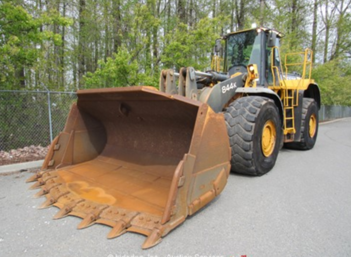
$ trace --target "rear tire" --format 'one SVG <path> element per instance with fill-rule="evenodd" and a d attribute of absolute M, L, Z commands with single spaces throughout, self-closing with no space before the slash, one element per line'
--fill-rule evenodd
<path fill-rule="evenodd" d="M 317 139 L 319 119 L 318 114 L 318 108 L 315 100 L 311 98 L 304 98 L 303 101 L 302 117 L 301 126 L 301 138 L 299 142 L 285 143 L 284 145 L 286 148 L 302 150 L 309 150 L 313 148 L 315 144 Z"/>
<path fill-rule="evenodd" d="M 248 175 L 259 176 L 264 174 L 271 170 L 274 166 L 280 149 L 280 142 L 282 133 L 279 112 L 273 100 L 264 97 L 254 96 L 248 96 L 236 100 L 227 107 L 224 113 L 232 152 L 231 165 L 231 170 L 234 172 Z"/>

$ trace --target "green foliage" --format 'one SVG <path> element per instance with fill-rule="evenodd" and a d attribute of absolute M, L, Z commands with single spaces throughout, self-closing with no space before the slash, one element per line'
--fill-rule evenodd
<path fill-rule="evenodd" d="M 351 10 L 349 13 L 345 13 L 341 15 L 339 15 L 339 18 L 337 24 L 337 38 L 335 50 L 332 56 L 332 58 L 339 58 L 345 55 L 346 54 L 351 55 L 350 48 L 351 50 L 351 38 L 350 34 L 351 28 Z"/>
<path fill-rule="evenodd" d="M 34 41 L 38 41 L 39 39 L 36 34 L 37 30 L 37 26 L 30 15 L 20 6 L 14 6 L 9 3 L 0 4 L 0 17 L 1 15 L 0 24 L 1 32 L 2 36 L 0 38 L 0 56 L 2 56 L 0 63 L 0 68 L 2 71 L 0 74 L 0 88 L 4 89 L 11 88 L 15 79 L 15 73 L 16 67 L 23 65 L 31 65 L 35 62 L 38 53 L 37 49 L 29 49 L 24 46 Z"/>
<path fill-rule="evenodd" d="M 0 5 L 0 30 L 1 34 L 0 41 L 0 68 L 2 71 L 0 74 L 0 89 L 19 89 L 23 79 L 24 68 L 33 68 L 43 53 L 39 46 L 46 41 L 52 41 L 55 45 L 59 45 L 62 43 L 60 35 L 58 35 L 49 30 L 41 31 L 40 28 L 45 24 L 49 25 L 51 24 L 70 25 L 70 19 L 61 18 L 56 12 L 50 12 L 38 18 L 33 18 L 22 6 L 15 6 L 11 3 L 5 2 Z"/>
<path fill-rule="evenodd" d="M 230 31 L 250 28 L 252 23 L 276 29 L 286 35 L 282 40 L 281 52 L 283 57 L 287 53 L 298 52 L 312 45 L 312 21 L 316 17 L 318 35 L 313 46 L 317 63 L 350 56 L 351 40 L 351 16 L 349 4 L 340 0 L 328 1 L 282 0 L 249 2 L 244 0 L 203 0 L 195 1 L 161 0 L 108 0 L 100 1 L 90 0 L 80 1 L 76 0 L 68 1 L 0 0 L 0 89 L 43 89 L 43 85 L 52 90 L 73 90 L 81 88 L 138 85 L 143 84 L 157 86 L 161 69 L 188 67 L 203 70 L 210 67 L 211 59 L 210 55 L 215 39 Z M 344 69 L 341 74 L 332 71 L 329 80 L 338 81 L 349 75 Z M 327 102 L 335 101 L 340 102 L 343 96 L 328 98 L 331 94 L 325 94 Z M 319 69 L 327 69 L 322 66 L 314 73 L 319 77 Z M 334 69 L 335 65 L 331 63 L 329 69 Z M 297 67 L 290 70 L 300 72 Z M 322 75 L 321 80 L 327 80 Z"/>
<path fill-rule="evenodd" d="M 131 54 L 124 48 L 119 48 L 117 54 L 114 54 L 112 58 L 107 58 L 106 62 L 102 60 L 99 61 L 99 67 L 94 73 L 88 72 L 85 78 L 86 88 L 116 87 L 130 86 L 137 85 L 149 85 L 154 86 L 155 82 L 152 77 L 148 77 L 145 73 L 140 72 L 138 64 L 136 60 L 132 61 L 131 58 Z"/>
<path fill-rule="evenodd" d="M 210 52 L 215 40 L 218 36 L 214 29 L 218 22 L 217 18 L 213 19 L 205 18 L 198 22 L 195 28 L 189 28 L 185 23 L 180 23 L 177 28 L 166 36 L 167 41 L 170 43 L 164 47 L 164 52 L 161 59 L 166 67 L 173 67 L 177 69 L 191 66 L 197 69 L 204 69 L 205 67 L 209 67 L 210 62 L 210 58 L 208 54 Z"/>
<path fill-rule="evenodd" d="M 351 106 L 351 97 L 350 99 L 351 91 L 351 64 L 343 61 L 338 60 L 334 60 L 319 66 L 314 69 L 312 73 L 312 76 L 320 87 L 321 93 L 322 103 L 326 105 L 346 105 Z"/>

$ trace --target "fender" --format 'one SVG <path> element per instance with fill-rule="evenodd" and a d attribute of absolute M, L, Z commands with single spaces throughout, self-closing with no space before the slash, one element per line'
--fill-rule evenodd
<path fill-rule="evenodd" d="M 263 87 L 258 87 L 252 88 L 244 87 L 242 88 L 238 88 L 236 91 L 236 93 L 240 93 L 250 95 L 257 95 L 266 97 L 272 99 L 275 103 L 279 111 L 279 113 L 282 125 L 283 125 L 283 120 L 284 114 L 283 110 L 283 106 L 282 102 L 280 98 L 275 92 L 270 89 Z"/>
<path fill-rule="evenodd" d="M 244 86 L 244 82 L 242 78 L 242 73 L 238 72 L 239 73 L 234 74 L 231 78 L 219 83 L 212 87 L 207 87 L 203 88 L 199 95 L 198 100 L 204 103 L 206 103 L 212 108 L 214 112 L 219 113 L 217 112 L 222 112 L 225 106 L 235 95 L 238 89 L 240 89 Z"/>
<path fill-rule="evenodd" d="M 308 88 L 304 91 L 304 95 L 302 96 L 306 97 L 316 99 L 314 100 L 318 103 L 317 104 L 319 110 L 321 106 L 321 96 L 319 87 L 317 83 L 313 83 L 309 84 Z"/>
<path fill-rule="evenodd" d="M 270 89 L 262 87 L 258 87 L 252 88 L 244 87 L 244 82 L 242 79 L 242 73 L 236 73 L 233 77 L 229 79 L 218 84 L 211 88 L 207 87 L 202 90 L 199 96 L 199 101 L 206 103 L 217 113 L 222 111 L 227 103 L 238 93 L 250 95 L 258 95 L 267 97 L 273 100 L 278 108 L 282 124 L 283 124 L 283 106 L 280 98 L 275 92 Z"/>

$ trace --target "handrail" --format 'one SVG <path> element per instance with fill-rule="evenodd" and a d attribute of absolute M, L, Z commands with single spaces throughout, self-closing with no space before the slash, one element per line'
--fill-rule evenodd
<path fill-rule="evenodd" d="M 302 65 L 303 68 L 302 73 L 302 79 L 306 79 L 306 71 L 308 68 L 308 77 L 309 81 L 311 79 L 312 67 L 312 60 L 313 52 L 311 49 L 307 48 L 306 48 L 304 52 L 289 53 L 285 55 L 285 62 L 284 67 L 285 65 L 285 69 L 286 77 L 288 74 L 288 67 L 294 66 L 298 66 Z M 288 62 L 288 57 L 291 56 L 297 56 L 302 57 L 303 55 L 303 60 L 300 62 Z"/>
<path fill-rule="evenodd" d="M 280 52 L 280 48 L 277 46 L 273 46 L 271 50 L 271 57 L 270 55 L 271 61 L 271 67 L 273 82 L 273 87 L 282 85 L 280 84 L 285 82 L 281 78 L 280 70 L 281 71 L 283 70 L 281 62 L 280 63 L 280 69 L 279 71 L 279 67 L 274 65 L 274 51 L 277 50 L 279 57 L 281 56 Z M 276 85 L 276 78 L 275 74 L 279 74 L 278 75 L 278 77 L 279 85 Z M 276 73 L 275 72 L 276 70 Z"/>

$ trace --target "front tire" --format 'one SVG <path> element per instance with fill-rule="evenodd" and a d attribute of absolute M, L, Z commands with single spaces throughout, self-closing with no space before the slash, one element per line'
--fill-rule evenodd
<path fill-rule="evenodd" d="M 274 166 L 279 152 L 280 147 L 281 133 L 282 133 L 279 112 L 273 100 L 264 97 L 254 96 L 239 98 L 228 106 L 225 111 L 225 118 L 232 152 L 231 165 L 231 170 L 234 172 L 249 175 L 259 176 L 264 174 L 271 170 Z"/>

